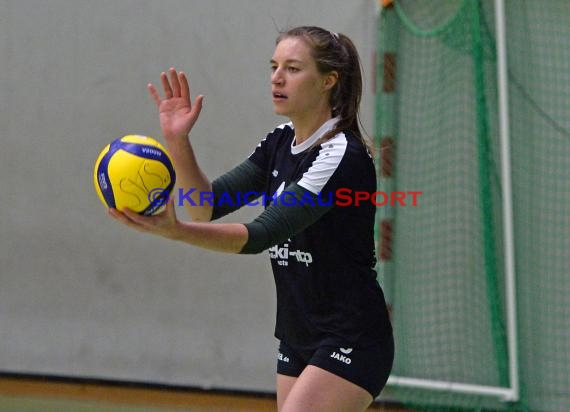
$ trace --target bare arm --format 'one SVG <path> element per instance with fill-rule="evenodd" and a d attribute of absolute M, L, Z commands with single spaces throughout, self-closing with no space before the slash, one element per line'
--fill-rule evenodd
<path fill-rule="evenodd" d="M 190 141 L 188 139 L 182 140 L 183 139 L 169 143 L 167 142 L 167 147 L 172 157 L 177 176 L 177 186 L 187 193 L 192 189 L 196 189 L 189 196 L 195 204 L 193 206 L 191 202 L 184 202 L 185 210 L 194 222 L 206 222 L 211 220 L 213 206 L 207 202 L 201 202 L 199 197 L 201 193 L 212 191 L 212 185 L 210 181 L 200 168 Z"/>
<path fill-rule="evenodd" d="M 151 216 L 143 216 L 129 210 L 122 212 L 112 209 L 108 210 L 111 216 L 127 226 L 142 232 L 158 235 L 173 240 L 181 241 L 192 245 L 216 251 L 231 253 L 259 253 L 273 245 L 280 243 L 292 235 L 299 232 L 316 221 L 332 208 L 332 204 L 321 205 L 317 195 L 308 193 L 305 189 L 294 183 L 287 187 L 286 193 L 295 198 L 296 207 L 284 206 L 281 200 L 269 207 L 250 224 L 232 223 L 182 222 L 177 220 L 174 207 L 174 200 L 170 199 L 164 212 Z"/>
<path fill-rule="evenodd" d="M 172 156 L 177 175 L 178 186 L 186 192 L 195 189 L 190 196 L 196 205 L 186 204 L 186 211 L 194 222 L 210 220 L 212 213 L 212 206 L 206 202 L 201 203 L 199 200 L 200 192 L 211 192 L 211 183 L 199 166 L 193 149 L 189 139 L 189 133 L 198 119 L 202 108 L 203 96 L 199 94 L 193 105 L 191 101 L 189 85 L 185 74 L 170 68 L 168 75 L 163 72 L 160 77 L 164 93 L 163 99 L 152 84 L 148 84 L 148 91 L 158 107 L 161 128 L 169 151 Z"/>
<path fill-rule="evenodd" d="M 244 224 L 236 223 L 219 223 L 189 222 L 179 221 L 176 216 L 172 197 L 168 202 L 165 211 L 157 215 L 149 216 L 143 216 L 129 210 L 120 212 L 115 209 L 109 209 L 110 215 L 120 222 L 138 231 L 158 235 L 173 240 L 181 241 L 199 247 L 215 251 L 230 253 L 240 253 L 248 239 L 248 231 Z"/>

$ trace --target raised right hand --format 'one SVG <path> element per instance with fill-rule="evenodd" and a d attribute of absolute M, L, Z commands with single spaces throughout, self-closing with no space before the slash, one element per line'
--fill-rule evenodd
<path fill-rule="evenodd" d="M 177 72 L 174 68 L 170 68 L 168 75 L 164 72 L 161 73 L 161 80 L 164 91 L 165 97 L 161 98 L 155 87 L 149 82 L 148 89 L 157 106 L 159 111 L 160 125 L 164 136 L 166 140 L 175 140 L 187 137 L 198 118 L 202 108 L 203 95 L 199 95 L 192 106 L 189 85 L 186 76 L 183 72 Z"/>

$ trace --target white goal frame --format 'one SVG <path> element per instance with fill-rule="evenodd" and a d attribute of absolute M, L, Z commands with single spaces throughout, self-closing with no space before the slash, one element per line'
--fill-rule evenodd
<path fill-rule="evenodd" d="M 520 398 L 518 353 L 517 310 L 513 223 L 510 143 L 507 64 L 506 45 L 506 26 L 504 8 L 504 0 L 494 0 L 497 53 L 497 69 L 499 124 L 501 159 L 501 179 L 503 194 L 502 212 L 504 225 L 505 280 L 507 344 L 509 371 L 509 387 L 503 387 L 489 386 L 406 377 L 390 376 L 386 385 L 474 395 L 479 395 L 496 397 L 505 402 L 517 402 Z"/>

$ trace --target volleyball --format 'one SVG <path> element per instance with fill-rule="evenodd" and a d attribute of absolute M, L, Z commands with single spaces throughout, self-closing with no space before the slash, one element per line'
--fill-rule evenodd
<path fill-rule="evenodd" d="M 151 137 L 138 135 L 127 135 L 108 144 L 100 153 L 95 163 L 93 175 L 94 186 L 98 196 L 104 205 L 109 208 L 115 208 L 120 211 L 126 208 L 143 215 L 151 215 L 160 211 L 167 201 L 174 187 L 176 178 L 172 160 L 165 148 L 157 141 Z"/>

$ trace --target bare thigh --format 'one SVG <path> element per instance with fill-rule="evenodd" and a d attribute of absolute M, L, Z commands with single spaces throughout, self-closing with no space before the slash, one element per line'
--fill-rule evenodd
<path fill-rule="evenodd" d="M 278 375 L 278 406 L 280 412 L 299 412 L 303 411 L 320 412 L 362 412 L 373 402 L 372 396 L 364 389 L 332 373 L 312 365 L 308 365 L 298 378 Z M 282 391 L 279 395 L 280 383 Z"/>
<path fill-rule="evenodd" d="M 284 403 L 298 378 L 281 374 L 277 374 L 277 401 L 278 411 L 281 411 Z"/>

